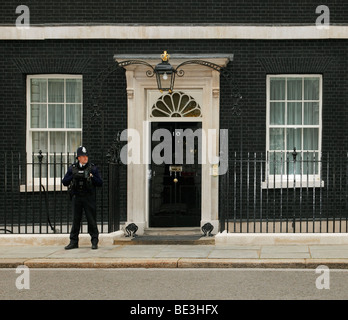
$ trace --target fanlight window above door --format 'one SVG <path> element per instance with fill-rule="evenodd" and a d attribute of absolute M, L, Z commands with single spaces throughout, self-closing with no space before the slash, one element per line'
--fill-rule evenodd
<path fill-rule="evenodd" d="M 152 107 L 150 117 L 202 117 L 200 104 L 198 104 L 192 96 L 180 91 L 176 91 L 176 92 L 164 94 L 156 101 Z"/>

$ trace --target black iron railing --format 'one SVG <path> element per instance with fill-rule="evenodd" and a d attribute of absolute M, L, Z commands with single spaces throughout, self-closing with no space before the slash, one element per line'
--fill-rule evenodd
<path fill-rule="evenodd" d="M 228 160 L 228 172 L 220 177 L 220 231 L 235 232 L 263 232 L 267 233 L 286 232 L 305 232 L 309 233 L 316 232 L 348 232 L 348 153 L 337 153 L 299 152 L 295 151 L 285 153 L 281 152 L 270 152 L 266 154 L 249 153 L 242 156 L 236 153 Z"/>
<path fill-rule="evenodd" d="M 54 153 L 50 154 L 40 152 L 29 156 L 19 153 L 11 152 L 0 155 L 0 164 L 3 169 L 0 186 L 0 233 L 69 233 L 72 221 L 72 214 L 71 201 L 68 190 L 61 182 L 63 177 L 71 163 L 75 161 L 75 154 Z M 96 189 L 97 221 L 99 232 L 103 233 L 119 230 L 120 222 L 124 217 L 125 213 L 124 203 L 117 201 L 109 202 L 109 193 L 120 195 L 120 184 L 127 184 L 120 180 L 126 178 L 122 171 L 122 164 L 114 163 L 105 157 L 101 156 L 102 161 L 96 163 L 104 182 L 102 187 Z M 87 221 L 84 220 L 81 227 L 81 232 L 87 232 Z M 112 182 L 110 185 L 110 173 Z"/>
<path fill-rule="evenodd" d="M 235 232 L 261 232 L 265 233 L 284 232 L 348 232 L 348 153 L 332 153 L 300 152 L 295 150 L 290 152 L 234 154 L 228 159 L 228 172 L 219 178 L 220 185 L 219 192 L 220 204 L 219 209 L 220 231 Z M 67 189 L 61 185 L 61 180 L 76 155 L 57 153 L 48 155 L 44 153 L 31 154 L 28 159 L 26 154 L 12 152 L 0 155 L 0 164 L 3 170 L 0 180 L 0 233 L 70 233 L 72 218 L 71 202 Z M 97 188 L 97 220 L 100 233 L 119 230 L 120 222 L 126 220 L 127 175 L 125 166 L 121 164 L 118 158 L 109 153 L 107 157 L 102 155 L 97 165 L 104 181 L 103 188 Z M 87 224 L 85 220 L 81 232 L 87 232 Z"/>

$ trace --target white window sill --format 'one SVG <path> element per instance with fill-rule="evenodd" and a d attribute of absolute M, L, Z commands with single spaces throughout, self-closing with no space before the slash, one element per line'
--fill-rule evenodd
<path fill-rule="evenodd" d="M 63 191 L 67 191 L 68 189 L 68 188 L 62 185 L 55 184 L 57 185 L 54 186 L 53 184 L 48 186 L 44 184 L 43 183 L 44 188 L 45 189 L 41 188 L 41 192 L 47 191 L 54 191 L 58 192 Z M 40 192 L 40 186 L 35 184 L 33 190 L 33 185 L 31 184 L 29 185 L 20 185 L 20 192 Z"/>
<path fill-rule="evenodd" d="M 319 182 L 321 181 L 318 179 L 313 180 L 307 179 L 309 180 L 304 180 L 296 179 L 296 181 L 289 179 L 287 182 L 286 176 L 282 181 L 277 179 L 274 182 L 274 179 L 270 178 L 269 179 L 267 183 L 267 181 L 263 181 L 261 187 L 263 189 L 285 189 L 302 188 L 317 188 L 324 187 L 324 181 Z"/>

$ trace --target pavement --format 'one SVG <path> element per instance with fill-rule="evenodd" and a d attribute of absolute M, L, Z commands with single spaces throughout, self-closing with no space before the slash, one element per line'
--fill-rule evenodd
<path fill-rule="evenodd" d="M 80 245 L 79 249 L 64 250 L 64 246 L 58 245 L 25 246 L 21 245 L 0 245 L 0 268 L 14 268 L 20 265 L 24 265 L 34 268 L 308 268 L 312 269 L 322 265 L 337 269 L 348 269 L 348 244 L 332 245 L 233 245 L 229 244 L 221 245 L 155 244 L 142 244 L 124 245 L 100 245 L 98 250 L 92 250 L 89 245 Z"/>

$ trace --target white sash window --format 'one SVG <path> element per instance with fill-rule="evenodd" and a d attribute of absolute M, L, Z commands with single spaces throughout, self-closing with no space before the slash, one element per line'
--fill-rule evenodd
<path fill-rule="evenodd" d="M 68 164 L 74 161 L 74 153 L 81 144 L 82 138 L 82 110 L 83 106 L 82 87 L 82 76 L 74 75 L 33 75 L 27 77 L 27 162 L 30 163 L 34 162 L 34 166 L 29 166 L 28 175 L 28 184 L 31 185 L 34 179 L 35 185 L 39 184 L 40 174 L 40 169 L 38 157 L 40 149 L 44 156 L 42 160 L 41 173 L 41 180 L 46 184 L 53 184 L 55 176 L 59 186 L 61 182 L 61 178 L 64 174 Z M 57 164 L 54 166 L 55 160 Z"/>
<path fill-rule="evenodd" d="M 292 186 L 295 180 L 300 187 L 300 183 L 308 183 L 315 186 L 317 181 L 319 184 L 320 172 L 322 117 L 322 75 L 269 75 L 267 78 L 267 140 L 266 142 L 268 161 L 266 180 L 272 186 L 276 183 L 283 182 L 283 187 L 289 182 Z M 296 147 L 297 156 L 295 164 L 292 154 Z"/>

